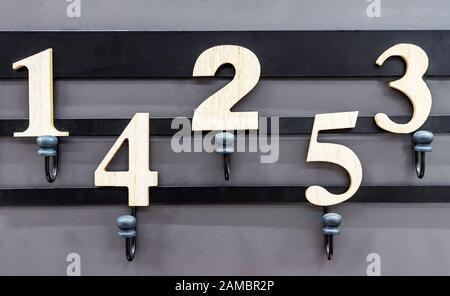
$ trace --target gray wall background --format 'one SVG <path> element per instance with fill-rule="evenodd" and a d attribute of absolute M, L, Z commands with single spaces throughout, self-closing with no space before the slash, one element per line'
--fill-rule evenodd
<path fill-rule="evenodd" d="M 336 240 L 335 260 L 328 262 L 324 257 L 320 220 L 321 208 L 310 205 L 186 206 L 153 206 L 140 210 L 138 252 L 134 263 L 126 263 L 123 240 L 116 237 L 115 219 L 128 211 L 126 207 L 35 207 L 0 208 L 0 275 L 66 275 L 66 255 L 75 252 L 81 255 L 81 273 L 85 275 L 366 275 L 366 256 L 374 252 L 380 254 L 382 275 L 450 275 L 450 233 L 449 204 L 359 204 L 345 203 L 332 208 L 344 216 L 343 233 Z M 0 0 L 0 30 L 218 30 L 419 29 L 450 29 L 449 1 L 419 1 L 381 0 L 381 18 L 370 18 L 365 14 L 369 2 L 361 0 L 336 1 L 330 0 L 303 1 L 285 0 L 281 1 L 133 0 L 127 1 L 81 0 L 81 18 L 66 17 L 67 2 L 63 0 Z M 305 163 L 309 136 L 281 137 L 279 162 L 261 165 L 258 153 L 240 153 L 232 156 L 232 179 L 227 183 L 223 180 L 221 161 L 217 155 L 204 153 L 173 153 L 170 147 L 170 138 L 151 138 L 151 169 L 159 172 L 160 185 L 308 185 L 317 184 L 342 185 L 348 182 L 345 172 L 333 165 Z M 73 118 L 130 117 L 136 112 L 149 112 L 151 116 L 192 116 L 193 108 L 228 81 L 223 79 L 208 80 L 149 80 L 61 80 L 55 82 L 55 117 Z M 235 110 L 258 110 L 261 116 L 312 116 L 317 113 L 360 110 L 360 115 L 370 116 L 381 111 L 393 115 L 406 115 L 412 113 L 408 99 L 387 86 L 389 79 L 271 79 L 261 81 L 252 93 L 236 106 Z M 420 182 L 414 175 L 411 136 L 384 135 L 322 135 L 321 140 L 345 144 L 355 151 L 363 164 L 364 176 L 363 183 L 367 185 L 447 185 L 450 177 L 450 135 L 436 135 L 432 153 L 427 157 L 427 175 Z M 94 171 L 114 142 L 114 138 L 65 138 L 60 146 L 61 164 L 59 178 L 50 186 L 43 176 L 43 160 L 36 155 L 34 140 L 0 138 L 0 187 L 73 187 L 94 186 Z M 28 115 L 26 80 L 2 80 L 0 84 L 0 118 L 22 118 Z M 433 115 L 450 114 L 450 80 L 426 80 L 433 94 Z M 127 156 L 124 152 L 115 161 L 114 168 L 126 168 Z"/>

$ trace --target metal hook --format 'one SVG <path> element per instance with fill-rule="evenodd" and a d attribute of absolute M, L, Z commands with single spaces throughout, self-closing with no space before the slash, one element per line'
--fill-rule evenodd
<path fill-rule="evenodd" d="M 325 250 L 326 256 L 329 261 L 331 261 L 333 257 L 333 236 L 331 235 L 326 235 L 324 236 L 325 246 Z"/>
<path fill-rule="evenodd" d="M 118 236 L 125 239 L 126 253 L 126 257 L 129 262 L 133 261 L 136 251 L 136 246 L 137 238 L 136 240 L 137 233 L 136 228 L 137 230 L 137 211 L 136 207 L 131 207 L 131 215 L 126 215 L 120 216 L 117 220 L 117 225 L 119 228 Z"/>
<path fill-rule="evenodd" d="M 58 156 L 56 153 L 56 156 L 46 156 L 45 159 L 45 167 L 46 177 L 47 181 L 51 183 L 55 181 L 56 179 L 57 174 L 58 170 Z"/>
<path fill-rule="evenodd" d="M 339 227 L 342 222 L 342 218 L 339 214 L 333 213 L 328 213 L 327 207 L 324 207 L 324 214 L 322 217 L 322 222 L 323 226 L 322 230 L 324 234 L 325 252 L 326 256 L 328 260 L 332 260 L 334 249 L 333 244 L 334 235 L 339 235 L 340 231 Z"/>
<path fill-rule="evenodd" d="M 227 132 L 224 131 L 215 135 L 215 146 L 216 144 L 215 152 L 222 154 L 223 154 L 224 176 L 227 181 L 229 180 L 230 172 L 230 154 L 234 152 L 234 134 Z"/>
<path fill-rule="evenodd" d="M 413 140 L 415 144 L 414 148 L 415 154 L 415 165 L 416 173 L 418 178 L 423 178 L 425 171 L 425 152 L 431 152 L 432 148 L 431 144 L 433 140 L 433 133 L 426 131 L 419 131 L 413 134 Z"/>
<path fill-rule="evenodd" d="M 47 181 L 51 183 L 55 181 L 58 171 L 58 138 L 54 136 L 48 135 L 37 137 L 36 141 L 39 147 L 37 154 L 45 157 L 45 173 Z"/>
<path fill-rule="evenodd" d="M 230 156 L 229 154 L 225 154 L 223 155 L 224 159 L 224 174 L 225 180 L 229 181 L 230 169 Z"/>
<path fill-rule="evenodd" d="M 425 152 L 419 152 L 415 151 L 415 164 L 417 177 L 421 179 L 422 178 L 423 178 L 425 171 Z"/>

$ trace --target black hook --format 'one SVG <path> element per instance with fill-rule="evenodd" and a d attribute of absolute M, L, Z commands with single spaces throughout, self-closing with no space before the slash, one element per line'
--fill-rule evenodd
<path fill-rule="evenodd" d="M 323 226 L 322 230 L 324 234 L 325 249 L 325 253 L 328 260 L 332 260 L 334 251 L 333 246 L 333 241 L 334 235 L 340 235 L 340 229 L 339 227 L 342 222 L 342 218 L 339 214 L 333 213 L 328 213 L 328 209 L 324 206 L 324 214 L 322 217 L 322 222 Z"/>
<path fill-rule="evenodd" d="M 117 220 L 117 225 L 119 228 L 118 237 L 125 238 L 126 252 L 126 257 L 129 262 L 133 261 L 136 251 L 137 221 L 136 216 L 137 218 L 137 211 L 136 207 L 131 207 L 131 215 L 126 215 L 120 216 Z"/>
<path fill-rule="evenodd" d="M 224 131 L 215 135 L 215 146 L 216 144 L 215 152 L 222 154 L 223 154 L 224 176 L 227 181 L 229 180 L 230 172 L 230 154 L 234 152 L 234 134 L 227 132 Z"/>
<path fill-rule="evenodd" d="M 48 135 L 37 137 L 36 141 L 39 147 L 37 154 L 45 157 L 45 172 L 47 181 L 51 183 L 55 181 L 57 176 L 58 168 L 58 138 L 54 136 Z"/>
<path fill-rule="evenodd" d="M 431 152 L 432 148 L 431 144 L 433 140 L 433 133 L 426 131 L 417 131 L 413 136 L 413 140 L 415 144 L 414 148 L 415 154 L 415 163 L 416 173 L 419 178 L 423 178 L 425 171 L 425 152 Z"/>
<path fill-rule="evenodd" d="M 224 159 L 224 174 L 225 180 L 229 181 L 230 169 L 230 154 L 225 154 L 223 155 Z"/>

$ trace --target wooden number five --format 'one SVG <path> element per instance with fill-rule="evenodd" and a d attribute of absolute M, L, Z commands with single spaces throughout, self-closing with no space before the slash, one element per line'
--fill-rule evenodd
<path fill-rule="evenodd" d="M 235 76 L 231 82 L 211 96 L 198 106 L 193 115 L 192 130 L 196 131 L 209 130 L 249 130 L 258 129 L 258 112 L 231 112 L 230 109 L 256 86 L 259 80 L 261 71 L 259 61 L 255 54 L 244 47 L 232 45 L 222 45 L 210 48 L 203 52 L 198 58 L 195 64 L 193 72 L 193 77 L 214 76 L 219 67 L 224 64 L 232 64 L 235 68 Z"/>
<path fill-rule="evenodd" d="M 44 135 L 61 136 L 68 136 L 69 132 L 63 132 L 56 129 L 54 125 L 53 104 L 53 80 L 52 49 L 48 49 L 44 51 L 14 63 L 13 65 L 13 69 L 18 69 L 25 66 L 29 72 L 29 127 L 23 132 L 18 132 L 14 133 L 14 137 L 36 137 Z"/>
<path fill-rule="evenodd" d="M 329 143 L 321 143 L 317 142 L 318 134 L 321 130 L 331 130 L 349 128 L 354 128 L 357 120 L 358 111 L 352 112 L 333 113 L 323 114 L 316 114 L 312 132 L 306 162 L 312 162 L 317 161 L 334 163 L 344 168 L 348 173 L 350 177 L 350 185 L 347 192 L 340 194 L 332 194 L 322 187 L 318 186 L 311 186 L 306 189 L 306 199 L 313 204 L 320 206 L 331 206 L 342 202 L 352 197 L 357 191 L 360 186 L 362 178 L 362 169 L 360 161 L 354 152 L 348 148 L 342 145 Z"/>
<path fill-rule="evenodd" d="M 158 182 L 158 173 L 149 170 L 149 113 L 136 113 L 128 125 L 119 137 L 98 167 L 95 172 L 95 186 L 105 186 L 128 187 L 129 201 L 129 206 L 149 206 L 149 186 L 157 186 Z M 129 170 L 118 172 L 106 171 L 106 168 L 126 139 L 128 139 L 129 145 Z"/>
<path fill-rule="evenodd" d="M 398 124 L 390 120 L 386 114 L 382 113 L 376 114 L 375 121 L 378 126 L 383 129 L 393 133 L 411 133 L 418 129 L 424 124 L 428 117 L 431 110 L 432 100 L 432 95 L 423 78 L 428 66 L 428 55 L 419 47 L 412 44 L 398 44 L 388 49 L 377 59 L 376 64 L 380 66 L 391 56 L 399 56 L 403 58 L 406 64 L 406 71 L 404 76 L 400 79 L 389 83 L 389 86 L 398 90 L 406 95 L 410 100 L 413 106 L 413 112 L 411 120 L 405 124 Z"/>

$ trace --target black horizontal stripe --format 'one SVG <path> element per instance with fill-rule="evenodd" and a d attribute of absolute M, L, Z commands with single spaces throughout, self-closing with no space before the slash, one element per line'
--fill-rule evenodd
<path fill-rule="evenodd" d="M 305 195 L 306 186 L 251 186 L 209 187 L 163 187 L 151 187 L 150 192 L 150 203 L 159 204 L 269 204 L 300 203 L 307 202 Z M 23 189 L 0 189 L 0 206 L 58 206 L 93 205 L 128 205 L 127 188 L 103 188 L 57 188 Z M 375 202 L 387 203 L 396 202 L 401 203 L 424 202 L 450 202 L 450 186 L 361 186 L 357 193 L 346 202 L 368 203 Z M 341 193 L 346 191 L 348 187 L 338 186 L 331 186 L 326 188 L 334 193 Z"/>
<path fill-rule="evenodd" d="M 226 44 L 241 45 L 253 51 L 259 59 L 261 66 L 261 77 L 375 77 L 403 75 L 404 66 L 400 58 L 394 58 L 380 67 L 375 65 L 376 58 L 388 48 L 399 43 L 413 43 L 427 51 L 430 62 L 426 76 L 450 76 L 450 30 L 419 31 L 403 31 L 224 31 L 188 32 L 84 31 L 38 31 L 28 32 L 6 31 L 0 32 L 0 78 L 27 77 L 26 70 L 16 71 L 11 68 L 12 63 L 49 48 L 54 48 L 54 78 L 172 78 L 191 77 L 195 61 L 203 51 L 213 46 Z M 219 72 L 218 76 L 231 76 L 234 72 L 229 68 Z"/>
<path fill-rule="evenodd" d="M 119 136 L 128 124 L 131 119 L 56 119 L 55 126 L 62 131 L 69 131 L 70 136 Z M 310 134 L 313 127 L 314 117 L 281 117 L 279 120 L 279 135 L 285 135 Z M 359 117 L 355 128 L 351 129 L 324 131 L 324 133 L 372 134 L 385 132 L 376 125 L 373 117 Z M 180 130 L 170 128 L 173 118 L 150 118 L 150 134 L 153 136 L 171 136 Z M 6 137 L 12 136 L 14 132 L 24 131 L 27 127 L 28 123 L 28 119 L 0 119 L 0 136 Z M 427 121 L 421 128 L 435 133 L 450 133 L 450 116 L 430 116 Z M 391 119 L 397 122 L 407 122 L 410 117 L 402 116 L 392 116 Z M 271 134 L 271 122 L 269 119 L 267 129 L 268 134 Z"/>

